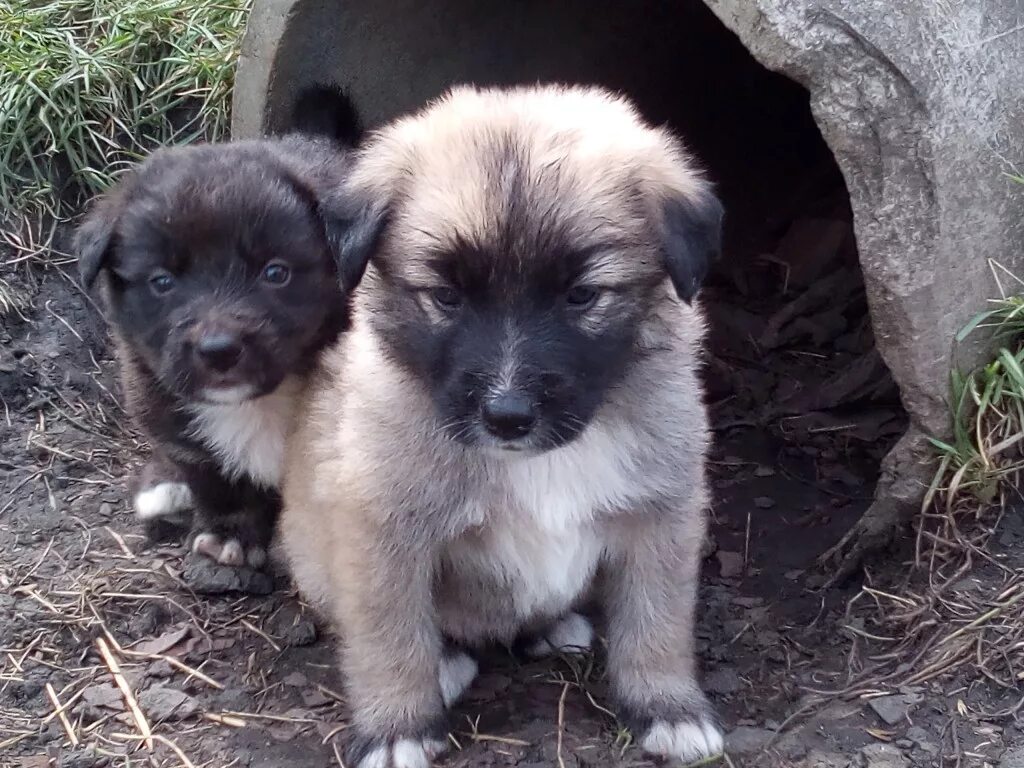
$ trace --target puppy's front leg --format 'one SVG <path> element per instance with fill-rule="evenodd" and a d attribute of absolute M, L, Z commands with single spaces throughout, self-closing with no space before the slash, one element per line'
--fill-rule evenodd
<path fill-rule="evenodd" d="M 700 551 L 706 525 L 700 507 L 683 512 L 658 505 L 616 521 L 614 534 L 619 545 L 614 558 L 603 575 L 608 626 L 609 655 L 608 662 L 613 693 L 624 720 L 637 736 L 645 752 L 686 763 L 721 754 L 724 741 L 713 711 L 697 682 L 693 627 L 699 573 Z"/>
<path fill-rule="evenodd" d="M 432 759 L 446 750 L 447 720 L 439 672 L 442 668 L 442 641 L 437 626 L 432 596 L 433 558 L 428 545 L 366 531 L 349 531 L 345 537 L 344 551 L 337 560 L 335 618 L 342 637 L 341 658 L 348 699 L 353 711 L 354 730 L 346 763 L 354 768 L 427 768 Z"/>
<path fill-rule="evenodd" d="M 192 550 L 227 566 L 261 568 L 266 563 L 268 550 L 281 503 L 278 491 L 258 487 L 246 478 L 231 480 L 224 478 L 216 468 L 209 465 L 190 465 L 184 468 L 196 505 L 190 543 Z"/>

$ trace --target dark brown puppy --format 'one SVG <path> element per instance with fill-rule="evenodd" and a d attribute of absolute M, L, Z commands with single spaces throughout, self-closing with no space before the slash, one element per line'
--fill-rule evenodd
<path fill-rule="evenodd" d="M 349 168 L 348 155 L 333 141 L 295 135 L 281 139 L 164 149 L 155 152 L 94 206 L 77 233 L 76 246 L 83 282 L 89 287 L 100 278 L 129 410 L 154 447 L 154 456 L 135 485 L 136 514 L 148 521 L 174 515 L 194 505 L 192 548 L 228 565 L 262 566 L 280 505 L 278 490 L 284 446 L 297 396 L 323 347 L 336 339 L 347 320 L 346 304 L 336 273 L 334 253 L 347 225 L 320 205 L 321 196 L 343 184 Z"/>

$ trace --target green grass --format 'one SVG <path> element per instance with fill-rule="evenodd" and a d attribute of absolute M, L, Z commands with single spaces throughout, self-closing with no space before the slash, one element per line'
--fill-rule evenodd
<path fill-rule="evenodd" d="M 931 442 L 939 453 L 940 465 L 925 500 L 926 507 L 941 493 L 950 509 L 961 498 L 969 497 L 986 504 L 996 501 L 1005 480 L 1015 477 L 1024 466 L 1024 325 L 1024 295 L 1012 293 L 991 301 L 991 307 L 975 316 L 955 338 L 958 345 L 980 331 L 988 332 L 996 350 L 989 363 L 966 373 L 954 369 L 951 379 L 952 436 L 949 441 L 932 438 Z M 1002 271 L 1016 283 L 1014 291 L 1024 290 L 1024 283 L 1019 278 Z"/>
<path fill-rule="evenodd" d="M 0 0 L 0 203 L 8 213 L 15 212 L 31 218 L 42 213 L 59 218 L 67 218 L 84 197 L 104 190 L 123 167 L 157 145 L 226 137 L 229 128 L 231 87 L 241 37 L 251 0 L 220 0 L 216 2 L 188 2 L 184 0 Z"/>

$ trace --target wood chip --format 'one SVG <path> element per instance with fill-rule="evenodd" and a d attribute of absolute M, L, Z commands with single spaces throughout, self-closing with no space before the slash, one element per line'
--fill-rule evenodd
<path fill-rule="evenodd" d="M 152 731 L 146 717 L 139 707 L 132 691 L 121 671 L 119 664 L 111 652 L 105 638 L 100 637 L 96 639 L 97 647 L 117 686 L 120 690 L 142 739 L 150 752 L 154 749 L 154 744 Z"/>

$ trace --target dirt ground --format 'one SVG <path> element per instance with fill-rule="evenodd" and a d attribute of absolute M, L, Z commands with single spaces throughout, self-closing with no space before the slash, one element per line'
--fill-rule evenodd
<path fill-rule="evenodd" d="M 61 268 L 27 269 L 10 269 L 16 287 L 30 297 L 32 310 L 0 318 L 0 766 L 336 766 L 346 718 L 330 640 L 279 573 L 270 595 L 198 594 L 193 587 L 211 587 L 210 576 L 192 568 L 178 544 L 150 545 L 129 512 L 124 481 L 144 455 L 120 407 L 99 317 Z M 737 392 L 718 393 L 718 444 L 712 469 L 716 491 L 714 545 L 708 548 L 698 630 L 705 683 L 730 733 L 727 766 L 806 767 L 1024 765 L 1024 735 L 1017 724 L 1015 680 L 1001 687 L 971 667 L 906 685 L 914 660 L 876 683 L 862 674 L 880 664 L 893 639 L 878 635 L 857 602 L 847 611 L 860 583 L 823 591 L 814 558 L 838 539 L 869 503 L 880 457 L 894 435 L 880 416 L 870 431 L 820 427 L 788 434 L 743 416 L 750 406 Z M 527 663 L 495 650 L 452 719 L 452 750 L 443 765 L 457 766 L 649 766 L 607 708 L 600 656 Z M 1009 515 L 991 563 L 963 578 L 965 591 L 1005 578 L 1005 565 L 1024 559 L 1024 525 Z M 867 564 L 873 586 L 884 592 L 903 580 L 905 549 Z M 152 732 L 152 752 L 146 747 L 143 726 L 125 702 L 135 703 Z"/>

